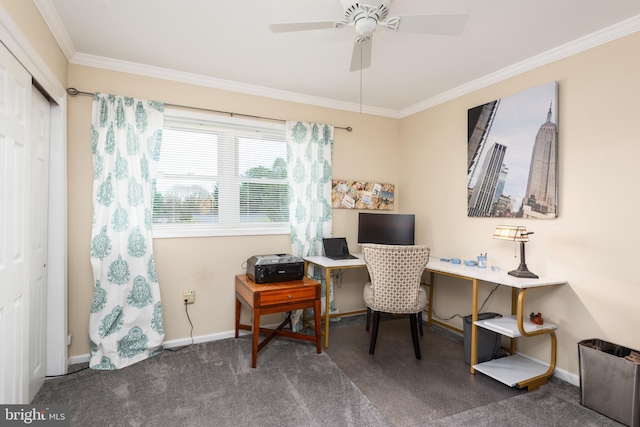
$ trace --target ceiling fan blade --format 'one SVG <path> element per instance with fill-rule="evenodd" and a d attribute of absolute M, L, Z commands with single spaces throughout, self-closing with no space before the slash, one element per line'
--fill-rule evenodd
<path fill-rule="evenodd" d="M 372 44 L 372 40 L 370 37 L 369 39 L 354 44 L 351 64 L 350 71 L 356 71 L 370 67 L 371 63 Z"/>
<path fill-rule="evenodd" d="M 400 16 L 397 31 L 406 32 L 421 33 L 441 35 L 457 35 L 461 34 L 467 22 L 469 15 L 463 14 L 452 14 L 448 15 L 414 15 Z"/>
<path fill-rule="evenodd" d="M 337 28 L 335 21 L 326 21 L 324 22 L 310 22 L 288 23 L 282 23 L 268 24 L 271 31 L 275 33 L 285 32 L 304 31 L 308 30 L 329 29 Z"/>

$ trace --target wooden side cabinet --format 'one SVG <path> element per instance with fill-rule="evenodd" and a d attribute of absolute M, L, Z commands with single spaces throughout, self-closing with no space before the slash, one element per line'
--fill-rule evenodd
<path fill-rule="evenodd" d="M 235 337 L 238 338 L 240 329 L 252 331 L 252 368 L 257 367 L 257 355 L 271 339 L 277 335 L 314 342 L 315 340 L 317 353 L 321 354 L 321 292 L 320 283 L 306 277 L 301 280 L 261 284 L 257 284 L 246 275 L 237 275 L 235 281 L 236 300 Z M 280 312 L 285 312 L 307 308 L 314 308 L 314 320 L 315 336 L 297 333 L 283 329 L 287 324 L 291 325 L 290 316 L 275 329 L 260 328 L 260 316 Z M 247 306 L 252 311 L 252 325 L 240 324 L 241 305 Z M 267 334 L 263 341 L 259 342 L 260 333 Z"/>

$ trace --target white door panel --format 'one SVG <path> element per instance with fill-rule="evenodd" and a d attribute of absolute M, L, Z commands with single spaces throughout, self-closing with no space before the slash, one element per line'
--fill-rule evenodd
<path fill-rule="evenodd" d="M 46 363 L 46 294 L 47 284 L 46 280 L 47 246 L 49 154 L 50 118 L 50 104 L 39 91 L 32 87 L 31 140 L 31 175 L 30 234 L 31 238 L 30 251 L 31 260 L 30 267 L 30 319 L 29 336 L 30 340 L 29 355 L 29 402 L 33 399 L 44 382 Z"/>
<path fill-rule="evenodd" d="M 31 201 L 30 191 L 31 183 L 31 163 L 30 134 L 31 76 L 8 51 L 4 46 L 0 44 L 0 402 L 7 404 L 28 402 L 28 384 L 29 314 L 30 236 L 29 205 Z"/>

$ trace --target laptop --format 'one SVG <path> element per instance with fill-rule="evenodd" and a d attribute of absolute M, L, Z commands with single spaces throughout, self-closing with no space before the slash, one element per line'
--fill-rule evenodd
<path fill-rule="evenodd" d="M 328 258 L 335 260 L 353 259 L 357 259 L 357 257 L 350 254 L 348 248 L 346 238 L 342 237 L 337 238 L 323 238 L 323 243 L 325 255 Z"/>

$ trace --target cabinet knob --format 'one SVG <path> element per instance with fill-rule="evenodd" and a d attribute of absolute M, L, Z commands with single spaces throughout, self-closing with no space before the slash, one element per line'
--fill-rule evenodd
<path fill-rule="evenodd" d="M 290 295 L 289 293 L 288 298 L 291 299 L 292 297 L 291 293 Z"/>

